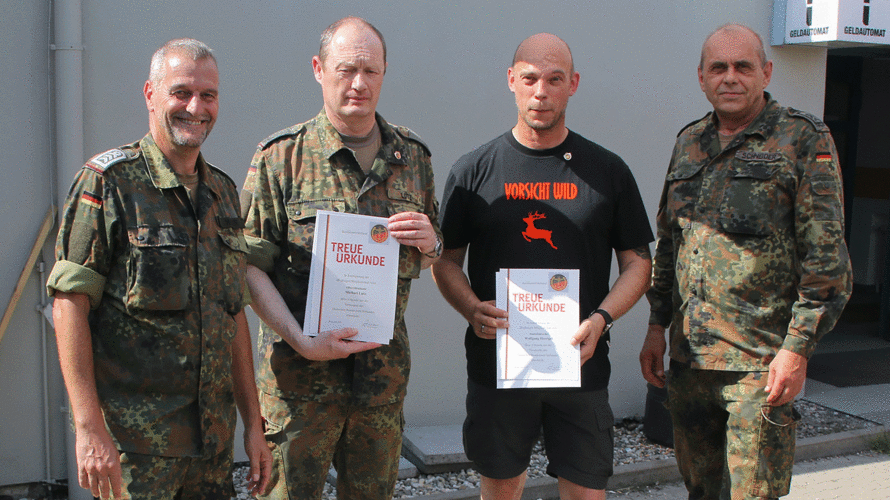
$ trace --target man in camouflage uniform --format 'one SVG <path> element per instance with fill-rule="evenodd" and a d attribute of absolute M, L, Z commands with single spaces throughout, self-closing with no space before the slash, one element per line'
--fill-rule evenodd
<path fill-rule="evenodd" d="M 406 128 L 391 126 L 375 110 L 386 68 L 385 45 L 381 33 L 363 19 L 345 18 L 331 25 L 322 34 L 319 54 L 311 60 L 316 80 L 321 84 L 324 107 L 314 119 L 276 133 L 259 143 L 242 192 L 249 255 L 248 280 L 254 300 L 252 306 L 262 320 L 260 342 L 264 357 L 258 376 L 267 441 L 273 449 L 274 468 L 268 498 L 320 498 L 331 462 L 337 468 L 337 491 L 340 498 L 391 498 L 397 477 L 403 424 L 402 411 L 410 366 L 408 340 L 404 318 L 411 280 L 438 258 L 441 248 L 430 154 L 426 146 Z M 390 234 L 401 243 L 394 333 L 389 345 L 349 341 L 359 327 L 323 332 L 314 338 L 302 334 L 301 326 L 307 306 L 307 293 L 316 211 L 322 210 L 388 217 Z"/>
<path fill-rule="evenodd" d="M 204 161 L 199 149 L 216 120 L 218 105 L 218 69 L 210 48 L 195 39 L 169 41 L 154 54 L 144 92 L 149 115 L 149 133 L 139 141 L 94 157 L 78 172 L 66 203 L 57 241 L 57 260 L 46 286 L 55 299 L 53 313 L 61 365 L 69 394 L 76 437 L 79 484 L 97 497 L 149 499 L 196 498 L 230 498 L 234 493 L 232 474 L 236 403 L 245 423 L 245 445 L 251 464 L 251 489 L 264 488 L 270 474 L 271 456 L 265 444 L 253 372 L 250 337 L 243 309 L 249 301 L 245 275 L 246 250 L 235 184 L 224 173 Z"/>
<path fill-rule="evenodd" d="M 668 389 L 678 463 L 691 499 L 744 498 L 776 498 L 789 492 L 793 461 L 796 422 L 799 418 L 791 404 L 805 382 L 807 361 L 819 339 L 833 327 L 851 293 L 851 267 L 844 239 L 841 186 L 835 147 L 826 125 L 811 115 L 778 105 L 764 90 L 770 80 L 773 62 L 767 61 L 761 39 L 745 26 L 727 25 L 714 32 L 704 43 L 698 75 L 701 87 L 715 111 L 682 129 L 675 146 L 657 216 L 657 242 L 652 287 L 648 295 L 651 306 L 650 325 L 640 358 L 643 375 L 653 385 L 664 387 L 665 328 L 670 325 L 670 367 Z"/>

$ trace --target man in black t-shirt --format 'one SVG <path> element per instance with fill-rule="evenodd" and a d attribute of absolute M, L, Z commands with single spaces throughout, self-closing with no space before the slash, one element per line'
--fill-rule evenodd
<path fill-rule="evenodd" d="M 454 166 L 446 183 L 441 221 L 445 251 L 432 270 L 443 297 L 469 321 L 465 339 L 468 375 L 467 419 L 464 424 L 464 450 L 482 476 L 482 498 L 513 499 L 522 493 L 532 447 L 543 429 L 549 463 L 548 473 L 558 478 L 562 498 L 605 498 L 606 481 L 612 472 L 612 436 L 613 416 L 608 403 L 608 330 L 613 321 L 629 310 L 649 287 L 651 267 L 648 245 L 654 238 L 634 179 L 627 165 L 617 156 L 565 127 L 565 109 L 579 82 L 568 46 L 560 38 L 543 32 L 520 43 L 508 72 L 508 86 L 515 95 L 518 111 L 517 125 L 510 131 L 464 156 Z M 495 273 L 502 268 L 551 268 L 580 270 L 580 325 L 571 342 L 581 345 L 581 389 L 496 389 L 496 330 L 508 326 L 507 312 L 495 307 Z M 618 259 L 619 277 L 609 289 L 612 249 Z M 469 251 L 467 275 L 461 269 Z"/>

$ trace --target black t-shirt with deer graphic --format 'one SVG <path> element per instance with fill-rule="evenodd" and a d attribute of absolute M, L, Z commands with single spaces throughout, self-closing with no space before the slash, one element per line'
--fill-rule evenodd
<path fill-rule="evenodd" d="M 446 182 L 440 222 L 446 249 L 468 246 L 468 276 L 473 290 L 482 301 L 495 300 L 495 273 L 503 268 L 535 268 L 580 269 L 580 319 L 586 318 L 609 292 L 613 250 L 626 250 L 648 245 L 654 238 L 637 185 L 629 168 L 620 157 L 571 131 L 563 144 L 551 149 L 537 150 L 524 147 L 508 132 L 465 155 L 455 163 Z M 465 340 L 469 376 L 474 382 L 495 388 L 495 341 L 481 339 L 468 327 Z M 591 359 L 582 368 L 582 390 L 595 390 L 607 387 L 610 371 L 605 335 Z"/>

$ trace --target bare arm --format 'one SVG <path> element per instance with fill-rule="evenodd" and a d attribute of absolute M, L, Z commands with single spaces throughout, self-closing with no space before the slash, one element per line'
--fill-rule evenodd
<path fill-rule="evenodd" d="M 255 266 L 247 265 L 247 279 L 253 301 L 251 307 L 259 317 L 296 351 L 305 358 L 318 361 L 344 358 L 352 354 L 372 349 L 380 346 L 380 344 L 365 342 L 353 342 L 348 339 L 358 333 L 357 329 L 351 328 L 322 332 L 314 337 L 303 335 L 301 327 L 288 308 L 285 302 L 267 274 Z"/>
<path fill-rule="evenodd" d="M 237 325 L 237 331 L 232 347 L 232 365 L 235 401 L 245 426 L 244 435 L 244 443 L 250 464 L 250 472 L 248 487 L 251 496 L 265 491 L 271 472 L 272 457 L 264 437 L 264 431 L 257 394 L 257 390 L 254 375 L 253 360 L 249 328 L 245 314 L 243 310 L 233 317 Z"/>
<path fill-rule="evenodd" d="M 56 292 L 53 308 L 53 316 L 62 373 L 66 384 L 75 428 L 79 486 L 91 491 L 94 497 L 108 498 L 112 493 L 117 499 L 121 493 L 122 482 L 120 456 L 112 438 L 106 429 L 95 382 L 93 355 L 90 328 L 88 322 L 89 300 L 86 294 Z"/>
<path fill-rule="evenodd" d="M 635 249 L 616 251 L 619 270 L 619 275 L 609 292 L 597 308 L 605 310 L 616 320 L 625 314 L 643 295 L 648 290 L 651 278 L 651 256 L 647 245 Z M 581 354 L 582 366 L 592 355 L 605 327 L 605 320 L 600 314 L 595 314 L 580 323 L 578 330 L 572 339 L 572 345 L 581 344 Z"/>
<path fill-rule="evenodd" d="M 463 271 L 463 264 L 467 247 L 444 250 L 441 257 L 432 267 L 432 275 L 439 289 L 446 301 L 466 319 L 474 329 L 477 336 L 488 339 L 496 339 L 496 328 L 509 328 L 506 311 L 496 308 L 495 301 L 481 301 L 473 291 L 466 275 Z"/>

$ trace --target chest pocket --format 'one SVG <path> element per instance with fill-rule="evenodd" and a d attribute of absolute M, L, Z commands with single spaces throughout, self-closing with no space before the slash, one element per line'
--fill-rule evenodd
<path fill-rule="evenodd" d="M 728 179 L 721 206 L 719 218 L 720 225 L 726 232 L 745 235 L 766 236 L 774 233 L 778 191 L 774 178 L 775 168 L 768 163 L 736 161 L 733 167 L 733 171 Z"/>
<path fill-rule="evenodd" d="M 423 202 L 419 194 L 412 191 L 405 190 L 390 186 L 386 189 L 390 204 L 390 211 L 389 216 L 399 213 L 406 212 L 414 212 L 423 213 Z"/>
<path fill-rule="evenodd" d="M 314 236 L 316 215 L 318 211 L 346 212 L 346 199 L 307 199 L 294 201 L 287 203 L 286 210 L 288 221 L 288 242 L 287 263 L 289 272 L 304 275 L 308 279 Z"/>
<path fill-rule="evenodd" d="M 702 179 L 700 173 L 705 164 L 685 164 L 677 167 L 666 176 L 667 188 L 666 210 L 669 224 L 675 226 L 685 226 L 688 221 L 692 219 L 700 194 Z"/>
<path fill-rule="evenodd" d="M 128 238 L 130 245 L 130 253 L 127 265 L 127 285 L 126 304 L 128 308 L 148 310 L 181 310 L 186 308 L 190 300 L 190 290 L 191 276 L 188 233 L 183 229 L 168 225 L 160 226 L 141 226 L 128 229 Z"/>
<path fill-rule="evenodd" d="M 390 215 L 405 212 L 412 212 L 423 213 L 424 206 L 420 195 L 413 191 L 406 190 L 391 186 L 387 187 L 387 195 L 389 199 L 390 209 Z M 399 271 L 398 275 L 400 279 L 415 279 L 419 278 L 421 269 L 421 256 L 420 252 L 417 248 L 401 245 L 399 256 Z"/>

